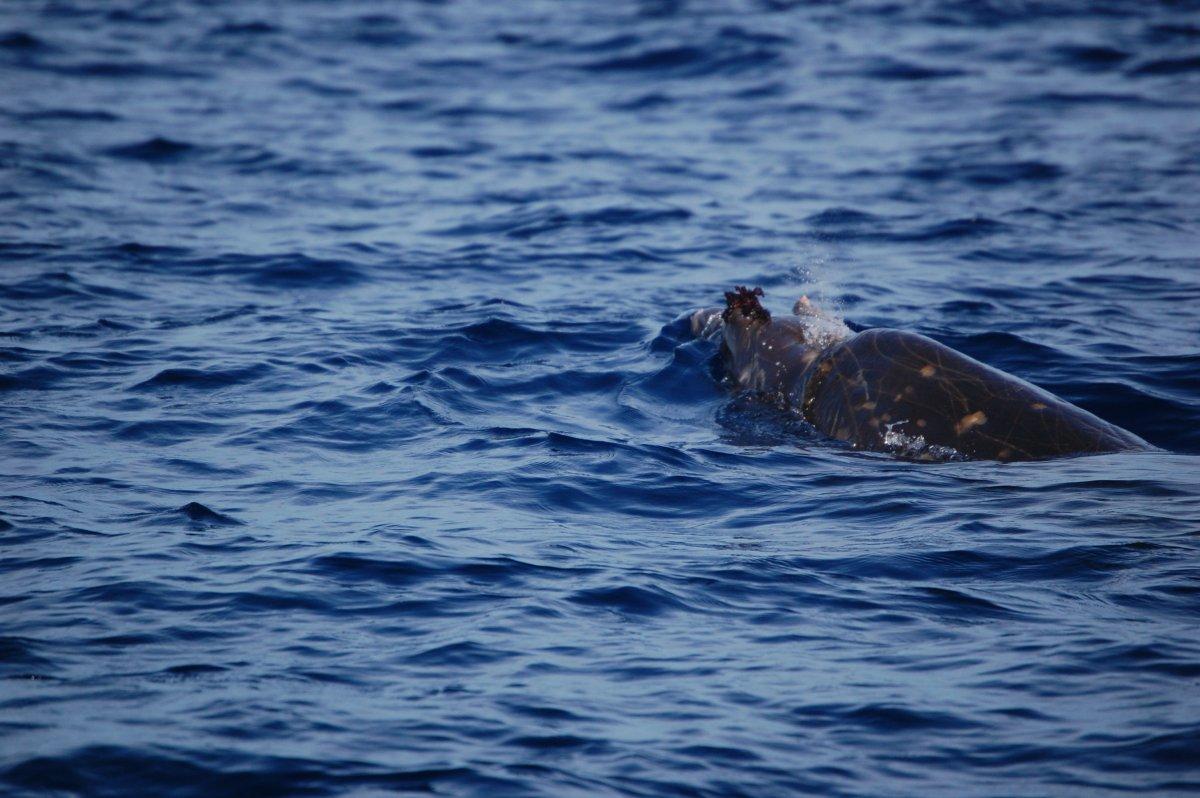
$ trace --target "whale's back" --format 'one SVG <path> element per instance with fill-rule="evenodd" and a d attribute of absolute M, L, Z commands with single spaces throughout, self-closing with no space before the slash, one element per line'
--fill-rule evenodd
<path fill-rule="evenodd" d="M 805 417 L 825 433 L 868 450 L 906 449 L 917 456 L 947 446 L 972 459 L 1029 460 L 1068 455 L 1144 449 L 1151 448 L 1138 437 L 1027 382 L 982 363 L 926 337 L 898 330 L 878 329 L 862 332 L 830 349 L 805 399 Z"/>

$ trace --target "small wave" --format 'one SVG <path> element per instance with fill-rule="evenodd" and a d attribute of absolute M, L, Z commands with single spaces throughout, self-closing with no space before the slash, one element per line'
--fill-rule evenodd
<path fill-rule="evenodd" d="M 679 208 L 651 208 L 624 206 L 612 206 L 593 210 L 570 213 L 552 206 L 531 211 L 525 210 L 510 212 L 481 221 L 459 225 L 438 232 L 444 236 L 456 236 L 490 234 L 502 234 L 512 238 L 526 240 L 569 228 L 622 227 L 659 224 L 691 219 L 692 212 Z"/>
<path fill-rule="evenodd" d="M 367 452 L 375 450 L 384 445 L 393 445 L 427 436 L 442 427 L 453 424 L 451 419 L 441 414 L 431 401 L 409 392 L 377 402 L 361 403 L 354 401 L 328 400 L 320 402 L 304 401 L 289 408 L 291 416 L 281 417 L 275 425 L 247 429 L 234 439 L 235 443 L 246 444 L 283 442 L 308 446 L 318 449 Z"/>
<path fill-rule="evenodd" d="M 50 660 L 36 653 L 38 646 L 37 642 L 31 639 L 11 636 L 0 636 L 0 665 L 7 670 L 14 666 L 25 668 L 33 666 L 42 667 L 52 665 Z"/>
<path fill-rule="evenodd" d="M 31 122 L 44 121 L 100 122 L 114 122 L 123 119 L 118 115 L 106 110 L 96 110 L 60 108 L 27 112 L 19 115 L 22 120 Z"/>
<path fill-rule="evenodd" d="M 1172 650 L 1170 646 L 1136 643 L 1121 643 L 1107 646 L 1103 646 L 1084 652 L 1083 659 L 1093 664 L 1094 668 L 1106 670 L 1124 670 L 1136 673 L 1152 672 L 1183 679 L 1193 679 L 1200 678 L 1200 663 L 1180 651 Z"/>
<path fill-rule="evenodd" d="M 505 705 L 508 710 L 514 714 L 532 718 L 548 723 L 584 720 L 583 716 L 560 707 L 550 706 L 543 704 L 524 703 L 509 701 Z"/>
<path fill-rule="evenodd" d="M 467 668 L 490 664 L 511 658 L 515 653 L 489 647 L 473 641 L 464 641 L 429 648 L 404 658 L 406 662 L 416 665 L 461 668 Z"/>
<path fill-rule="evenodd" d="M 159 137 L 155 137 L 144 141 L 131 144 L 118 146 L 107 149 L 105 153 L 114 157 L 151 162 L 163 162 L 176 161 L 200 151 L 196 145 L 185 142 Z"/>
<path fill-rule="evenodd" d="M 168 64 L 133 61 L 94 61 L 74 64 L 55 64 L 43 63 L 39 65 L 38 69 L 67 76 L 106 79 L 153 79 L 166 81 L 211 79 L 213 75 L 208 72 Z"/>
<path fill-rule="evenodd" d="M 1048 345 L 1034 341 L 1016 333 L 1003 331 L 989 331 L 970 335 L 939 335 L 938 339 L 953 348 L 1010 373 L 1036 374 L 1041 371 L 1067 367 L 1071 361 L 1064 353 Z M 996 300 L 1004 301 L 1007 297 L 997 295 Z"/>
<path fill-rule="evenodd" d="M 1131 76 L 1163 76 L 1183 74 L 1200 70 L 1200 56 L 1191 56 L 1189 57 L 1160 59 L 1142 63 L 1130 71 Z"/>
<path fill-rule="evenodd" d="M 228 605 L 233 611 L 241 613 L 274 615 L 283 612 L 303 611 L 324 615 L 337 615 L 340 610 L 336 603 L 316 596 L 310 593 L 267 588 L 253 591 L 244 591 L 236 593 L 210 593 L 206 597 L 212 605 Z"/>
<path fill-rule="evenodd" d="M 709 745 L 689 745 L 674 749 L 677 754 L 706 762 L 714 762 L 746 763 L 760 761 L 761 757 L 749 749 Z"/>
<path fill-rule="evenodd" d="M 380 558 L 367 558 L 350 554 L 323 555 L 312 561 L 309 566 L 316 572 L 335 578 L 348 581 L 363 581 L 378 582 L 392 587 L 407 586 L 433 578 L 443 571 L 433 565 L 416 560 L 392 560 Z"/>
<path fill-rule="evenodd" d="M 191 678 L 206 676 L 227 672 L 229 668 L 205 663 L 192 663 L 186 664 L 171 666 L 161 672 L 166 675 L 178 677 Z"/>
<path fill-rule="evenodd" d="M 963 619 L 972 619 L 1015 617 L 1021 615 L 1017 611 L 981 596 L 969 593 L 964 590 L 935 586 L 931 586 L 916 589 L 924 600 L 919 600 L 924 612 L 930 612 L 945 617 L 951 616 Z M 934 602 L 931 606 L 926 600 Z"/>
<path fill-rule="evenodd" d="M 928 182 L 939 182 L 947 180 L 955 180 L 982 187 L 1006 186 L 1021 182 L 1045 182 L 1059 179 L 1064 176 L 1065 170 L 1058 165 L 1039 161 L 1018 161 L 1014 162 L 938 164 L 910 169 L 904 174 L 909 177 Z"/>
<path fill-rule="evenodd" d="M 725 27 L 716 32 L 705 45 L 687 44 L 643 47 L 632 52 L 580 64 L 579 68 L 585 71 L 604 74 L 657 74 L 669 76 L 698 77 L 719 74 L 735 74 L 772 67 L 783 61 L 783 48 L 792 42 L 786 37 L 749 31 L 736 27 Z"/>
<path fill-rule="evenodd" d="M 102 255 L 108 252 L 121 256 L 130 256 L 136 259 L 155 259 L 172 257 L 176 258 L 184 256 L 188 252 L 184 248 L 173 246 L 153 245 L 135 241 L 130 241 L 102 250 Z"/>
<path fill-rule="evenodd" d="M 306 78 L 294 78 L 285 82 L 284 87 L 291 89 L 298 89 L 320 97 L 333 98 L 354 97 L 360 93 L 355 87 L 312 79 Z"/>
<path fill-rule="evenodd" d="M 136 301 L 146 298 L 142 295 L 126 288 L 118 288 L 96 281 L 84 280 L 69 272 L 49 271 L 17 283 L 3 286 L 0 299 L 28 301 L 66 299 L 82 300 L 89 299 L 103 299 Z"/>
<path fill-rule="evenodd" d="M 349 260 L 310 257 L 299 253 L 255 259 L 245 264 L 251 268 L 240 270 L 247 282 L 266 287 L 340 288 L 356 284 L 365 279 L 363 271 Z"/>
<path fill-rule="evenodd" d="M 134 385 L 130 390 L 141 390 L 168 387 L 178 387 L 210 390 L 242 384 L 261 378 L 271 370 L 270 366 L 263 364 L 235 369 L 200 369 L 175 367 L 164 369 L 152 377 Z"/>
<path fill-rule="evenodd" d="M 1175 23 L 1168 22 L 1150 25 L 1146 30 L 1146 36 L 1149 40 L 1157 43 L 1162 42 L 1191 41 L 1200 39 L 1200 25 Z"/>
<path fill-rule="evenodd" d="M 487 152 L 492 148 L 484 142 L 472 142 L 458 145 L 431 145 L 409 149 L 410 154 L 417 158 L 424 159 L 443 159 L 469 157 Z"/>
<path fill-rule="evenodd" d="M 1152 108 L 1186 107 L 1185 103 L 1162 97 L 1148 96 L 1130 92 L 1042 92 L 1029 95 L 1017 96 L 1007 102 L 1012 104 L 1039 107 L 1067 107 L 1101 105 L 1132 106 L 1140 106 Z"/>
<path fill-rule="evenodd" d="M 946 318 L 953 318 L 961 316 L 986 316 L 996 312 L 1000 309 L 995 303 L 984 300 L 951 300 L 941 303 L 938 307 L 939 314 Z"/>
<path fill-rule="evenodd" d="M 632 112 L 651 110 L 667 107 L 675 103 L 674 99 L 668 95 L 657 91 L 638 95 L 630 99 L 611 104 L 610 107 L 614 110 Z"/>
<path fill-rule="evenodd" d="M 1189 405 L 1187 400 L 1159 395 L 1155 392 L 1139 388 L 1126 382 L 1093 377 L 1085 381 L 1063 380 L 1048 384 L 1052 390 L 1100 417 L 1134 432 L 1152 444 L 1170 451 L 1200 451 L 1200 428 L 1181 428 L 1175 420 L 1187 416 Z"/>
<path fill-rule="evenodd" d="M 1110 69 L 1128 60 L 1132 56 L 1129 52 L 1102 45 L 1064 45 L 1054 48 L 1054 52 L 1062 62 L 1089 71 L 1098 71 Z"/>
<path fill-rule="evenodd" d="M 254 20 L 245 22 L 228 22 L 211 29 L 210 34 L 217 36 L 255 36 L 281 33 L 283 29 L 268 22 L 260 20 Z"/>
<path fill-rule="evenodd" d="M 687 605 L 676 596 L 661 588 L 626 585 L 617 587 L 584 589 L 571 595 L 570 600 L 579 605 L 614 611 L 624 615 L 655 616 L 670 612 L 689 609 Z"/>
<path fill-rule="evenodd" d="M 681 46 L 649 50 L 628 56 L 607 59 L 586 64 L 583 68 L 592 71 L 602 72 L 607 71 L 656 71 L 693 65 L 704 60 L 706 55 L 702 49 L 692 47 Z"/>
<path fill-rule="evenodd" d="M 560 751 L 576 749 L 584 749 L 593 754 L 610 747 L 607 742 L 565 734 L 553 735 L 523 735 L 514 737 L 506 741 L 508 745 L 529 749 L 533 751 Z"/>
<path fill-rule="evenodd" d="M 922 242 L 991 236 L 1009 229 L 1009 225 L 986 217 L 977 216 L 973 217 L 954 219 L 925 227 L 911 232 L 893 234 L 894 239 L 912 242 Z"/>
<path fill-rule="evenodd" d="M 360 44 L 375 48 L 396 49 L 408 47 L 420 41 L 421 37 L 402 20 L 392 15 L 376 13 L 351 18 L 343 25 L 336 26 L 324 32 L 335 40 L 343 40 L 350 44 Z"/>
<path fill-rule="evenodd" d="M 206 525 L 231 526 L 237 526 L 243 524 L 233 517 L 217 512 L 197 502 L 191 502 L 173 511 L 176 513 L 182 515 L 191 521 Z"/>
<path fill-rule="evenodd" d="M 129 422 L 118 425 L 114 432 L 115 437 L 122 440 L 135 441 L 158 446 L 173 446 L 212 434 L 225 428 L 225 425 L 209 421 L 178 419 L 160 419 L 151 421 Z"/>
<path fill-rule="evenodd" d="M 375 106 L 380 110 L 387 112 L 398 112 L 402 113 L 419 112 L 424 112 L 430 107 L 431 102 L 425 98 L 407 97 L 409 98 L 394 99 L 379 103 Z"/>
<path fill-rule="evenodd" d="M 229 750 L 158 749 L 152 746 L 135 748 L 107 745 L 92 745 L 75 748 L 63 756 L 26 758 L 13 765 L 3 773 L 4 780 L 20 789 L 41 793 L 48 791 L 84 794 L 143 795 L 167 793 L 188 798 L 213 795 L 287 796 L 308 793 L 403 792 L 465 791 L 478 793 L 515 788 L 519 784 L 468 768 L 385 768 L 361 762 L 258 755 Z M 245 734 L 231 734 L 231 738 L 244 744 Z"/>
<path fill-rule="evenodd" d="M 47 43 L 41 39 L 27 32 L 18 30 L 0 34 L 0 48 L 24 52 L 49 49 Z"/>
<path fill-rule="evenodd" d="M 837 727 L 847 725 L 875 733 L 887 735 L 913 730 L 963 730 L 981 726 L 977 722 L 943 711 L 919 709 L 891 704 L 874 703 L 862 705 L 836 704 L 820 704 L 797 707 L 791 711 L 791 715 L 798 720 L 817 727 Z"/>
<path fill-rule="evenodd" d="M 828 76 L 842 76 L 852 74 L 876 80 L 906 82 L 941 80 L 962 77 L 971 73 L 961 69 L 932 67 L 890 58 L 878 58 L 870 61 L 860 68 L 851 73 L 835 71 L 827 72 Z"/>
<path fill-rule="evenodd" d="M 808 564 L 823 570 L 860 578 L 879 578 L 920 583 L 936 582 L 955 583 L 986 577 L 1003 582 L 1018 584 L 1033 581 L 1068 579 L 1082 583 L 1106 580 L 1123 572 L 1152 567 L 1170 551 L 1162 546 L 1140 543 L 1116 543 L 1072 546 L 1036 552 L 1021 553 L 963 548 L 847 558 L 834 558 Z"/>
<path fill-rule="evenodd" d="M 805 218 L 806 223 L 822 228 L 870 225 L 875 225 L 881 222 L 880 218 L 870 213 L 848 208 L 835 207 L 830 208 Z"/>
<path fill-rule="evenodd" d="M 69 372 L 48 366 L 36 366 L 7 374 L 0 374 L 0 391 L 40 391 L 51 390 L 60 386 L 63 381 L 69 378 Z"/>

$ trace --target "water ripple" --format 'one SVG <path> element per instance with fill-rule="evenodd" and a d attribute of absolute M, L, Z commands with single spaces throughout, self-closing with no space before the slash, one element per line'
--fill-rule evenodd
<path fill-rule="evenodd" d="M 0 6 L 0 67 L 6 71 L 0 180 L 0 791 L 7 795 L 357 795 L 376 794 L 694 796 L 1182 793 L 1197 790 L 1196 749 L 1200 392 L 1196 41 L 1195 4 L 896 2 L 714 4 L 625 0 L 600 5 L 412 4 L 86 4 L 69 1 Z M 692 340 L 688 314 L 719 303 L 731 284 L 761 284 L 776 315 L 805 293 L 857 330 L 886 325 L 924 333 L 1135 431 L 1161 450 L 1023 464 L 906 462 L 832 443 L 795 413 L 729 390 L 713 342 Z"/>

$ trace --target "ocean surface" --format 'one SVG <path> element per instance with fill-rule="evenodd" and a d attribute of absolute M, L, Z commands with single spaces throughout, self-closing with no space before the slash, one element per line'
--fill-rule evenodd
<path fill-rule="evenodd" d="M 598 796 L 1165 795 L 1200 790 L 1200 3 L 1044 0 L 777 2 L 50 2 L 0 5 L 0 792 L 6 796 Z M 761 285 L 778 313 L 804 292 L 854 325 L 914 329 L 1028 380 L 1144 437 L 1162 451 L 1027 463 L 914 463 L 829 442 L 796 417 L 724 387 L 709 342 L 690 341 L 682 318 L 737 284 Z"/>

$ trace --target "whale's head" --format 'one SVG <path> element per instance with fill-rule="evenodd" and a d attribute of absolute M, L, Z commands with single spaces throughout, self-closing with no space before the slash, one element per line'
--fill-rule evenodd
<path fill-rule="evenodd" d="M 741 386 L 763 391 L 788 393 L 806 371 L 829 347 L 851 335 L 850 331 L 841 321 L 818 309 L 804 297 L 793 307 L 794 315 L 774 317 L 760 302 L 764 292 L 759 288 L 750 289 L 738 285 L 734 291 L 725 293 L 726 305 L 721 314 L 724 349 L 731 374 Z"/>
<path fill-rule="evenodd" d="M 738 285 L 734 291 L 725 292 L 726 306 L 719 316 L 724 323 L 726 337 L 746 341 L 750 339 L 764 340 L 775 347 L 785 342 L 794 354 L 797 347 L 819 352 L 850 336 L 852 332 L 840 319 L 821 309 L 803 295 L 793 306 L 793 315 L 773 317 L 760 301 L 764 294 L 761 288 L 750 289 Z"/>
<path fill-rule="evenodd" d="M 752 290 L 742 286 L 736 286 L 734 291 L 725 292 L 726 307 L 722 314 L 723 320 L 727 323 L 770 323 L 771 315 L 762 305 L 759 299 L 765 295 L 761 287 L 756 287 Z"/>

